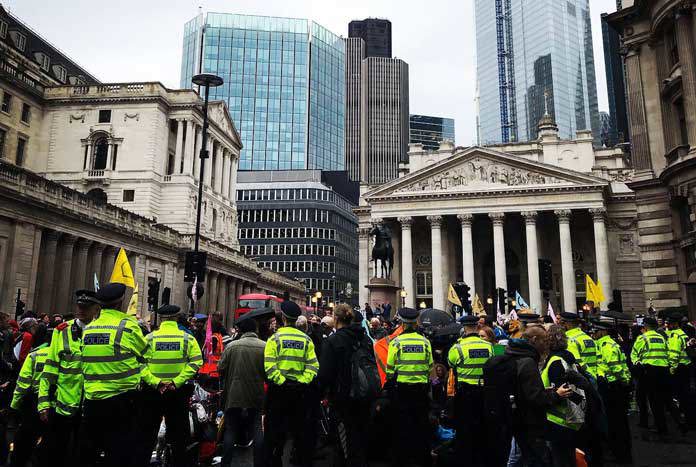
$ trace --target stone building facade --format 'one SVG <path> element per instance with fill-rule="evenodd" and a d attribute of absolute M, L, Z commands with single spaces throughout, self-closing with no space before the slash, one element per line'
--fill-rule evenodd
<path fill-rule="evenodd" d="M 590 131 L 578 132 L 576 140 L 559 140 L 557 127 L 547 114 L 539 126 L 540 138 L 536 141 L 489 147 L 455 147 L 451 142 L 443 142 L 438 151 L 424 151 L 421 145 L 410 145 L 409 164 L 402 166 L 402 177 L 380 186 L 363 186 L 360 206 L 354 210 L 359 217 L 360 251 L 359 276 L 361 303 L 374 300 L 366 286 L 376 274 L 371 269 L 369 228 L 376 223 L 386 223 L 391 229 L 396 261 L 392 278 L 396 286 L 406 291 L 405 305 L 410 306 L 431 306 L 445 310 L 448 283 L 464 280 L 483 301 L 492 296 L 496 288 L 503 288 L 512 296 L 518 290 L 537 311 L 545 313 L 547 304 L 539 280 L 539 259 L 551 260 L 554 286 L 547 293 L 554 310 L 576 311 L 585 301 L 584 274 L 600 280 L 605 295 L 604 308 L 612 301 L 614 288 L 620 290 L 624 310 L 642 312 L 645 304 L 635 223 L 636 211 L 633 192 L 626 185 L 633 175 L 620 148 L 594 150 Z"/>
<path fill-rule="evenodd" d="M 622 36 L 628 105 L 632 160 L 636 173 L 630 186 L 636 195 L 638 238 L 642 267 L 645 298 L 657 308 L 687 305 L 692 319 L 696 316 L 696 36 L 696 2 L 676 0 L 624 0 L 622 9 L 608 16 L 607 20 Z"/>

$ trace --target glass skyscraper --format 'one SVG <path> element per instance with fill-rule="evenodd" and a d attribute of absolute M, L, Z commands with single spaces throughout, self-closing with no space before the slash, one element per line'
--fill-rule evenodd
<path fill-rule="evenodd" d="M 213 73 L 223 77 L 224 85 L 211 89 L 210 99 L 224 99 L 243 140 L 239 170 L 289 170 L 304 169 L 343 170 L 345 165 L 344 148 L 345 81 L 345 47 L 342 39 L 316 23 L 303 19 L 269 17 L 216 13 L 200 14 L 185 25 L 181 74 L 181 88 L 191 88 L 191 77 L 200 72 Z"/>
<path fill-rule="evenodd" d="M 477 76 L 479 88 L 479 115 L 480 139 L 483 144 L 532 140 L 537 138 L 537 125 L 547 109 L 554 118 L 564 139 L 574 138 L 578 130 L 591 129 L 595 140 L 599 141 L 599 119 L 589 5 L 589 0 L 475 0 L 475 13 L 477 49 Z"/>
<path fill-rule="evenodd" d="M 438 150 L 440 146 L 440 142 L 447 140 L 453 142 L 455 141 L 455 130 L 454 119 L 432 116 L 410 114 L 409 121 L 410 143 L 418 143 L 422 144 L 424 149 L 429 150 Z"/>

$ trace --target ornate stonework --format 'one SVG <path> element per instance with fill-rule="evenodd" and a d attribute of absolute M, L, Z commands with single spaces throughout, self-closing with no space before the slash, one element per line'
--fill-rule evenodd
<path fill-rule="evenodd" d="M 494 225 L 503 225 L 505 217 L 505 213 L 503 212 L 491 212 L 493 213 L 489 213 L 489 217 Z"/>
<path fill-rule="evenodd" d="M 463 214 L 458 214 L 457 217 L 463 227 L 471 227 L 473 220 L 473 215 L 469 213 L 461 213 Z"/>
<path fill-rule="evenodd" d="M 556 210 L 554 212 L 558 219 L 559 224 L 560 223 L 569 223 L 571 218 L 572 212 L 571 210 Z"/>
<path fill-rule="evenodd" d="M 401 228 L 404 229 L 410 229 L 412 226 L 413 222 L 413 218 L 411 217 L 400 217 L 396 220 L 401 224 Z"/>
<path fill-rule="evenodd" d="M 440 229 L 442 225 L 443 220 L 443 216 L 435 215 L 431 216 L 427 216 L 427 219 L 430 223 L 432 229 Z"/>

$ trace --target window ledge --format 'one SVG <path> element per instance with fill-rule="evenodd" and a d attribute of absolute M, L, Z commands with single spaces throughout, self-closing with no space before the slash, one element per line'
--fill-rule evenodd
<path fill-rule="evenodd" d="M 26 126 L 26 127 L 30 127 L 31 126 L 30 122 L 26 122 L 22 120 L 20 120 L 20 123 Z"/>

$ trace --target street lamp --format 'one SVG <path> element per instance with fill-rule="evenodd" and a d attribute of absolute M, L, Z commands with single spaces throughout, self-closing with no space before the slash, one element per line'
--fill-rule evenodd
<path fill-rule="evenodd" d="M 205 160 L 209 157 L 207 149 L 208 115 L 209 87 L 217 87 L 223 84 L 223 78 L 212 74 L 203 73 L 193 76 L 192 83 L 205 88 L 203 112 L 202 144 L 200 154 L 200 164 L 197 211 L 196 220 L 195 243 L 194 251 L 199 252 L 201 214 L 203 191 L 203 184 Z"/>
<path fill-rule="evenodd" d="M 317 302 L 318 300 L 316 296 L 313 296 L 311 299 L 311 301 L 314 305 L 315 310 L 315 314 L 317 314 Z"/>
<path fill-rule="evenodd" d="M 334 306 L 335 306 L 334 302 L 329 302 L 328 306 L 333 310 Z"/>
<path fill-rule="evenodd" d="M 314 296 L 313 301 L 315 304 L 315 314 L 317 314 L 318 310 L 318 306 L 319 302 L 322 297 L 322 295 L 321 291 L 317 291 Z"/>
<path fill-rule="evenodd" d="M 491 296 L 489 296 L 486 301 L 489 306 L 488 308 L 489 308 L 488 312 L 490 313 L 492 311 L 493 299 Z"/>
<path fill-rule="evenodd" d="M 419 306 L 421 309 L 425 309 L 427 306 L 425 301 L 424 300 L 420 302 Z"/>
<path fill-rule="evenodd" d="M 400 293 L 401 298 L 401 302 L 402 308 L 405 308 L 405 298 L 406 298 L 408 294 L 407 291 L 406 291 L 402 289 Z"/>

